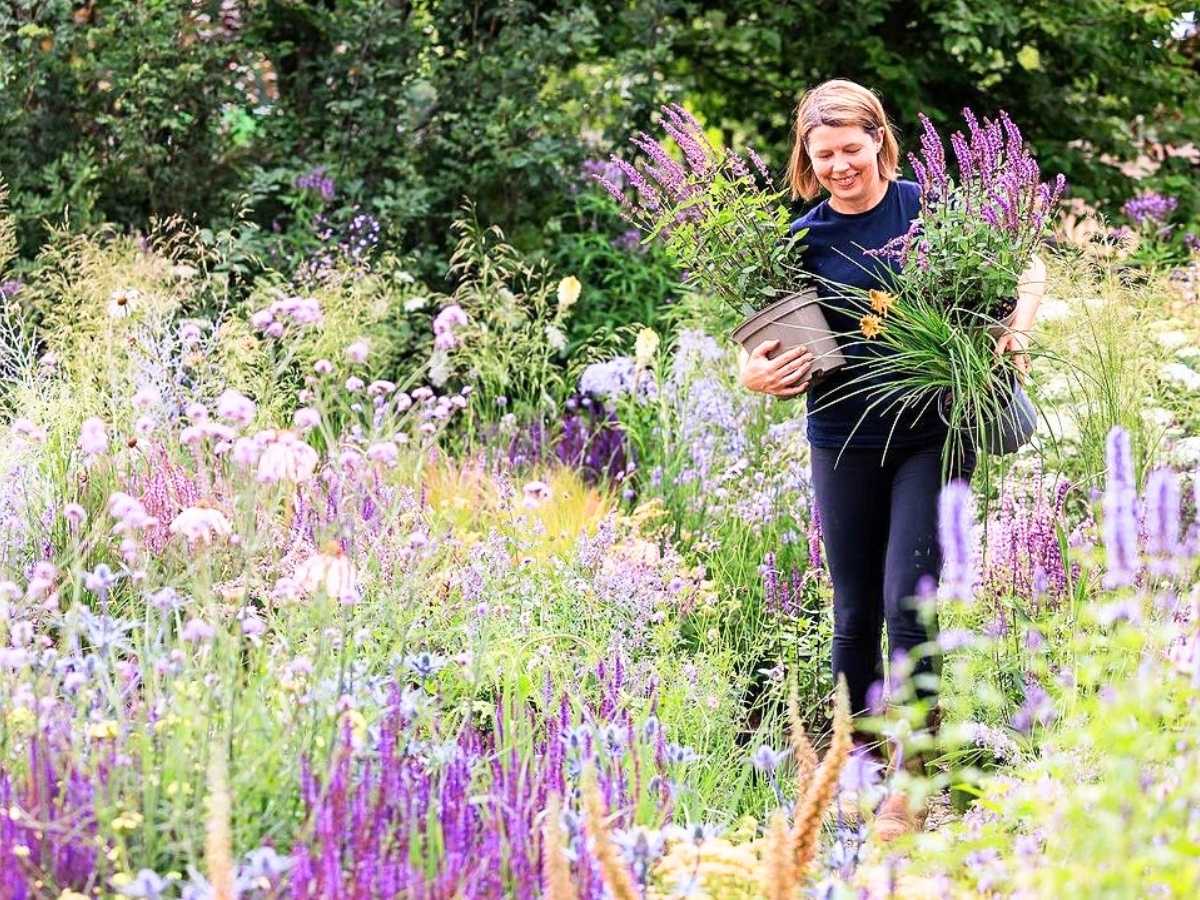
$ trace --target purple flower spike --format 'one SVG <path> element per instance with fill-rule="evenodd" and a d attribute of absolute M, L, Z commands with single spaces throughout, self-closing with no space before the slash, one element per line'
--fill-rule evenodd
<path fill-rule="evenodd" d="M 1152 557 L 1151 569 L 1159 574 L 1166 574 L 1175 570 L 1173 558 L 1180 550 L 1180 488 L 1177 475 L 1170 470 L 1158 469 L 1151 473 L 1147 481 L 1144 503 L 1147 534 L 1146 552 Z"/>
<path fill-rule="evenodd" d="M 973 595 L 976 579 L 972 549 L 972 529 L 974 522 L 973 501 L 969 484 L 958 479 L 949 483 L 942 489 L 939 499 L 939 540 L 943 559 L 942 574 L 942 595 L 969 601 Z"/>
<path fill-rule="evenodd" d="M 1107 449 L 1108 480 L 1103 499 L 1104 531 L 1107 559 L 1107 571 L 1104 581 L 1106 589 L 1132 585 L 1136 578 L 1138 563 L 1136 497 L 1129 434 L 1116 426 L 1108 435 Z"/>

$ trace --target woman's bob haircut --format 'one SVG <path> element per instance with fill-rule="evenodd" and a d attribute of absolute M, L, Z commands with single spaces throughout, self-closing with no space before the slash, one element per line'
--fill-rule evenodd
<path fill-rule="evenodd" d="M 880 176 L 886 180 L 895 180 L 899 175 L 899 145 L 879 99 L 875 93 L 852 81 L 833 78 L 803 93 L 796 109 L 793 146 L 787 174 L 792 200 L 800 198 L 809 201 L 818 196 L 820 188 L 807 147 L 808 138 L 812 130 L 821 125 L 833 127 L 858 126 L 873 137 L 882 136 L 882 144 L 877 160 Z"/>

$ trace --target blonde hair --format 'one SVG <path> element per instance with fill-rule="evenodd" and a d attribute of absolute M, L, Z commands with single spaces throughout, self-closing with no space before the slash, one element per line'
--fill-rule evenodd
<path fill-rule="evenodd" d="M 899 145 L 879 99 L 875 93 L 852 81 L 833 78 L 803 93 L 796 109 L 793 146 L 787 173 L 792 199 L 812 200 L 819 194 L 820 188 L 807 147 L 807 141 L 812 129 L 822 125 L 833 127 L 858 126 L 873 137 L 882 137 L 882 143 L 877 159 L 880 175 L 886 180 L 895 180 L 899 175 Z"/>

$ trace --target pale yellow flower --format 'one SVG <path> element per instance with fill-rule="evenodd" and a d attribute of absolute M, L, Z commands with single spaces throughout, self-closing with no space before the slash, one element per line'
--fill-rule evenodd
<path fill-rule="evenodd" d="M 638 333 L 635 344 L 635 356 L 637 368 L 647 368 L 651 363 L 657 351 L 660 341 L 659 337 L 653 329 L 643 328 Z"/>
<path fill-rule="evenodd" d="M 578 301 L 581 291 L 581 282 L 574 276 L 567 276 L 560 280 L 557 290 L 557 299 L 560 312 L 566 312 Z"/>

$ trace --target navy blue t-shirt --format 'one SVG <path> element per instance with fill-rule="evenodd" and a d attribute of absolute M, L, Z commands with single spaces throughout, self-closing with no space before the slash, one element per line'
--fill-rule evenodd
<path fill-rule="evenodd" d="M 874 399 L 860 392 L 865 383 L 847 384 L 866 375 L 874 384 L 886 383 L 886 376 L 871 373 L 869 360 L 890 352 L 877 342 L 864 340 L 860 330 L 861 312 L 827 286 L 817 283 L 826 317 L 849 363 L 809 390 L 807 432 L 810 443 L 815 447 L 877 449 L 887 446 L 904 447 L 941 441 L 947 432 L 933 404 L 918 403 L 925 410 L 909 409 L 901 413 L 894 407 L 885 411 L 891 400 L 869 409 Z M 809 228 L 801 243 L 807 248 L 800 262 L 803 269 L 830 281 L 865 288 L 887 289 L 882 266 L 898 271 L 898 263 L 864 256 L 863 250 L 874 250 L 906 232 L 920 211 L 920 187 L 912 181 L 889 181 L 884 197 L 876 206 L 862 213 L 845 214 L 833 210 L 826 199 L 791 224 L 791 231 Z"/>

